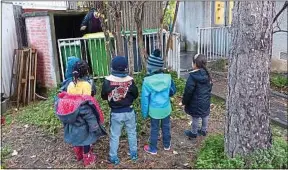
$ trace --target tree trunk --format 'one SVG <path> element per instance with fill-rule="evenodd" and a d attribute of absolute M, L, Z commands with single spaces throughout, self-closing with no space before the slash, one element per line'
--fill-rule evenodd
<path fill-rule="evenodd" d="M 128 26 L 129 26 L 130 33 L 129 40 L 128 39 L 126 35 L 125 36 L 125 37 L 128 41 L 128 52 L 129 68 L 129 75 L 132 76 L 133 76 L 134 70 L 134 57 L 133 42 L 133 25 L 132 27 L 133 23 L 131 21 Z M 127 16 L 129 16 L 129 12 L 131 15 L 132 13 L 131 11 L 127 11 L 126 17 Z M 133 7 L 134 8 L 133 6 L 131 10 L 133 11 Z"/>
<path fill-rule="evenodd" d="M 133 76 L 134 70 L 134 58 L 133 43 L 133 30 L 130 30 L 130 34 L 128 44 L 128 55 L 129 59 L 128 57 L 129 61 L 129 75 L 132 76 Z M 131 26 L 130 27 L 131 29 Z"/>
<path fill-rule="evenodd" d="M 157 35 L 158 37 L 158 41 L 157 48 L 160 49 L 161 49 L 163 42 L 162 43 L 163 39 L 163 23 L 165 14 L 167 10 L 167 8 L 169 5 L 169 1 L 167 1 L 165 5 L 164 11 L 161 13 L 159 14 L 161 15 L 160 18 L 160 28 Z M 162 50 L 163 54 L 164 54 L 164 53 Z"/>
<path fill-rule="evenodd" d="M 271 146 L 272 140 L 269 117 L 269 91 L 270 87 L 269 78 L 272 43 L 272 33 L 273 29 L 272 25 L 273 21 L 274 2 L 268 1 L 235 1 L 235 5 L 233 11 L 233 18 L 231 30 L 232 32 L 232 48 L 230 52 L 229 61 L 228 86 L 228 91 L 226 103 L 227 115 L 226 113 L 225 140 L 225 151 L 229 157 L 234 157 L 238 154 L 242 155 L 246 155 L 258 149 L 265 149 Z"/>
<path fill-rule="evenodd" d="M 121 35 L 121 16 L 122 18 L 121 13 L 121 3 L 123 2 L 119 1 L 115 1 L 114 4 L 115 11 L 114 15 L 115 19 L 115 36 L 116 34 L 115 38 L 117 47 L 117 53 L 116 55 L 122 56 L 126 55 L 124 54 L 123 43 L 123 39 Z"/>
<path fill-rule="evenodd" d="M 172 35 L 174 28 L 177 17 L 179 5 L 180 1 L 177 1 L 176 4 L 174 16 L 171 30 L 169 30 L 170 32 L 168 39 L 165 53 L 164 58 L 165 67 L 169 66 L 168 65 L 167 60 L 168 56 L 168 52 L 171 46 L 172 46 L 171 42 L 172 43 L 171 35 Z"/>
<path fill-rule="evenodd" d="M 103 8 L 100 13 L 104 15 L 100 15 L 101 26 L 104 33 L 105 39 L 105 44 L 106 54 L 109 60 L 110 60 L 110 58 L 115 56 L 115 52 L 113 48 L 111 48 L 111 44 L 109 32 L 108 27 L 108 12 L 109 12 L 107 4 L 104 3 L 103 6 Z"/>
<path fill-rule="evenodd" d="M 137 34 L 137 38 L 138 46 L 140 51 L 141 59 L 142 69 L 145 73 L 146 69 L 146 59 L 148 58 L 144 44 L 143 39 L 143 33 L 142 26 L 144 15 L 144 9 L 143 11 L 144 6 L 144 2 L 136 2 L 140 4 L 136 4 L 134 13 L 134 17 L 136 24 Z"/>

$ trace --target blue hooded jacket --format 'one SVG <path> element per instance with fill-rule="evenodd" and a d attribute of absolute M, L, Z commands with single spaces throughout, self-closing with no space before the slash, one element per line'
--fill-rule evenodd
<path fill-rule="evenodd" d="M 144 78 L 142 88 L 141 103 L 142 115 L 145 119 L 148 115 L 152 118 L 157 119 L 162 119 L 170 115 L 172 109 L 170 101 L 170 97 L 174 95 L 176 92 L 176 88 L 170 74 L 165 74 L 161 72 L 159 73 L 153 74 Z"/>

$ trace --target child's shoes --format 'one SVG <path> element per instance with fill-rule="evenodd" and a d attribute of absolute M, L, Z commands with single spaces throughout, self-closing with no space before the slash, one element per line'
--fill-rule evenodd
<path fill-rule="evenodd" d="M 75 146 L 77 147 L 73 147 L 73 150 L 76 156 L 77 161 L 79 161 L 83 159 L 83 147 L 81 146 Z"/>
<path fill-rule="evenodd" d="M 95 163 L 96 159 L 96 155 L 94 155 L 90 150 L 87 154 L 83 154 L 83 160 L 84 166 L 87 166 L 92 164 Z"/>
<path fill-rule="evenodd" d="M 138 158 L 137 152 L 134 152 L 130 153 L 130 159 L 135 162 L 136 160 L 137 162 Z"/>
<path fill-rule="evenodd" d="M 193 134 L 190 130 L 185 130 L 184 132 L 186 136 L 192 139 L 193 139 L 197 138 L 197 134 Z"/>
<path fill-rule="evenodd" d="M 198 130 L 198 134 L 203 135 L 201 136 L 206 136 L 207 135 L 207 131 Z"/>
<path fill-rule="evenodd" d="M 171 149 L 171 145 L 170 143 L 169 147 L 164 147 L 165 152 L 166 151 L 170 151 Z"/>
<path fill-rule="evenodd" d="M 120 163 L 120 161 L 118 157 L 112 157 L 114 158 L 109 158 L 109 162 L 115 165 L 121 164 Z"/>
<path fill-rule="evenodd" d="M 145 145 L 144 147 L 144 151 L 150 154 L 155 155 L 157 154 L 157 151 L 156 150 L 152 150 L 149 145 Z"/>

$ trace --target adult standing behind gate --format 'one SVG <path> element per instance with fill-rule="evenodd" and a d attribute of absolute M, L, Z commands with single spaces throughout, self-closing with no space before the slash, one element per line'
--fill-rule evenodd
<path fill-rule="evenodd" d="M 100 15 L 101 14 L 97 12 L 95 8 L 92 8 L 86 15 L 82 21 L 80 29 L 83 33 L 83 35 L 87 34 L 88 33 L 94 33 L 103 32 L 101 24 Z M 87 49 L 83 49 L 82 47 L 82 52 L 83 56 L 87 56 L 88 64 L 90 69 L 89 70 L 90 73 L 92 73 L 91 57 L 89 51 L 88 53 L 88 48 Z M 87 40 L 86 43 L 86 47 L 88 47 L 88 45 Z M 84 47 L 84 44 L 81 46 Z"/>
<path fill-rule="evenodd" d="M 80 30 L 82 31 L 86 31 L 86 33 L 92 33 L 103 32 L 101 25 L 101 21 L 99 17 L 100 13 L 97 12 L 95 8 L 92 8 L 86 15 L 83 20 L 81 24 L 81 26 Z"/>

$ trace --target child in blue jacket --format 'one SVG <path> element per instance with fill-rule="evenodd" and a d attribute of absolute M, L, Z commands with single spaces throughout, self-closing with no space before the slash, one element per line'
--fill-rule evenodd
<path fill-rule="evenodd" d="M 170 150 L 171 146 L 170 120 L 170 116 L 172 109 L 170 101 L 170 97 L 176 93 L 176 88 L 170 74 L 163 74 L 163 65 L 164 63 L 160 54 L 160 50 L 156 49 L 153 54 L 149 56 L 147 63 L 147 69 L 148 75 L 144 79 L 142 87 L 141 103 L 142 115 L 144 119 L 149 115 L 151 118 L 151 126 L 150 141 L 150 145 L 145 145 L 144 150 L 148 153 L 153 154 L 157 154 L 157 144 L 159 129 L 161 124 L 162 133 L 163 139 L 164 150 Z"/>
<path fill-rule="evenodd" d="M 205 56 L 201 54 L 193 56 L 193 71 L 189 72 L 189 77 L 186 84 L 182 100 L 182 103 L 185 107 L 185 112 L 192 117 L 192 126 L 191 130 L 186 130 L 185 133 L 186 136 L 193 139 L 197 137 L 197 135 L 201 135 L 206 136 L 207 132 L 209 115 L 210 113 L 210 104 L 212 85 L 212 81 L 209 73 L 207 69 L 206 70 L 206 65 L 207 61 Z M 199 126 L 199 119 L 202 119 L 202 124 L 201 129 Z"/>

